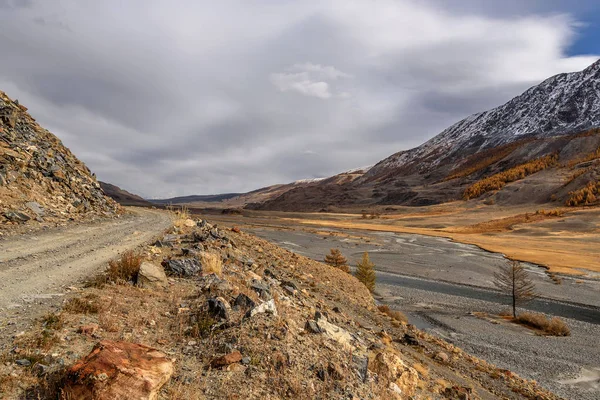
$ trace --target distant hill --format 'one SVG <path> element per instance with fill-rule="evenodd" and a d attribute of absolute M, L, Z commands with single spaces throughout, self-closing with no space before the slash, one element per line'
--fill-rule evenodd
<path fill-rule="evenodd" d="M 205 195 L 193 195 L 187 196 L 177 197 L 166 199 L 149 199 L 148 201 L 153 203 L 166 205 L 167 204 L 185 204 L 201 202 L 203 203 L 207 203 L 222 202 L 220 201 L 231 199 L 241 195 L 241 193 L 225 193 L 227 194 Z"/>
<path fill-rule="evenodd" d="M 40 126 L 27 112 L 27 108 L 16 101 L 11 100 L 5 93 L 0 92 L 0 229 L 16 224 L 23 224 L 33 222 L 54 222 L 83 219 L 94 216 L 111 216 L 120 211 L 119 205 L 104 195 L 97 180 L 84 163 L 75 157 L 56 136 Z"/>
<path fill-rule="evenodd" d="M 120 204 L 124 206 L 142 206 L 146 207 L 153 206 L 153 204 L 139 196 L 131 193 L 115 185 L 108 183 L 100 181 L 101 188 L 105 194 L 113 199 Z"/>

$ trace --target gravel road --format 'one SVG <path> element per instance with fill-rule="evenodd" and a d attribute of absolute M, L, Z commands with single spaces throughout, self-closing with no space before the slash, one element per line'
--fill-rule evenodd
<path fill-rule="evenodd" d="M 0 240 L 0 347 L 6 346 L 14 334 L 26 329 L 35 318 L 47 312 L 61 303 L 62 296 L 73 286 L 105 268 L 108 261 L 124 251 L 134 248 L 160 235 L 171 223 L 171 217 L 164 211 L 139 208 L 130 209 L 131 213 L 120 218 L 66 226 L 32 234 L 15 236 Z"/>

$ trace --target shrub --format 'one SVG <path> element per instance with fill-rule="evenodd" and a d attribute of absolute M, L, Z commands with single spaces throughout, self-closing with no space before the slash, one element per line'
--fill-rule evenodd
<path fill-rule="evenodd" d="M 63 322 L 62 318 L 60 314 L 50 313 L 49 313 L 42 320 L 44 328 L 49 329 L 57 330 L 62 328 L 63 326 Z"/>
<path fill-rule="evenodd" d="M 501 189 L 508 183 L 522 179 L 529 175 L 533 174 L 556 164 L 558 160 L 558 154 L 554 153 L 528 162 L 507 170 L 483 179 L 475 183 L 466 189 L 463 195 L 463 199 L 467 200 L 478 197 L 487 192 Z"/>
<path fill-rule="evenodd" d="M 400 322 L 408 323 L 408 319 L 405 314 L 402 313 L 402 312 L 390 309 L 389 306 L 385 305 L 382 305 L 378 306 L 379 311 L 389 316 L 393 319 Z"/>
<path fill-rule="evenodd" d="M 330 249 L 330 254 L 325 256 L 324 262 L 328 264 L 345 272 L 350 273 L 350 270 L 347 264 L 347 260 L 341 253 L 339 249 L 334 249 Z"/>
<path fill-rule="evenodd" d="M 87 295 L 85 298 L 77 297 L 71 299 L 67 301 L 64 307 L 64 310 L 71 313 L 82 314 L 97 314 L 99 311 L 99 306 L 97 302 L 97 296 L 93 295 Z"/>
<path fill-rule="evenodd" d="M 468 176 L 489 166 L 501 160 L 511 154 L 514 150 L 530 141 L 528 138 L 527 140 L 520 141 L 480 152 L 473 155 L 465 162 L 457 168 L 451 171 L 450 174 L 442 181 L 445 181 Z"/>
<path fill-rule="evenodd" d="M 207 274 L 213 273 L 220 276 L 222 272 L 222 261 L 221 257 L 216 254 L 206 252 L 202 252 L 200 256 L 201 259 L 202 271 Z"/>
<path fill-rule="evenodd" d="M 570 330 L 564 321 L 556 317 L 549 319 L 542 314 L 526 312 L 519 315 L 515 320 L 518 323 L 538 329 L 549 335 L 556 336 L 570 336 Z"/>
<path fill-rule="evenodd" d="M 574 206 L 594 204 L 598 201 L 598 196 L 600 196 L 600 180 L 590 182 L 584 187 L 578 190 L 570 192 L 567 200 L 565 204 L 568 206 Z"/>
<path fill-rule="evenodd" d="M 127 252 L 123 253 L 119 259 L 110 261 L 106 276 L 107 281 L 117 283 L 136 282 L 139 271 L 143 258 L 140 254 L 134 253 L 132 250 Z"/>
<path fill-rule="evenodd" d="M 570 336 L 570 329 L 565 322 L 557 317 L 553 317 L 550 321 L 546 330 L 547 333 L 554 336 Z"/>

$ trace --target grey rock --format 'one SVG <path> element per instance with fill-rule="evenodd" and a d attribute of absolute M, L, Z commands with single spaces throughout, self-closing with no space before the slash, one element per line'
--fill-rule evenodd
<path fill-rule="evenodd" d="M 166 271 L 171 274 L 180 276 L 184 277 L 188 277 L 200 274 L 202 271 L 202 267 L 200 263 L 197 259 L 193 258 L 188 258 L 186 259 L 177 259 L 165 260 L 162 264 Z"/>
<path fill-rule="evenodd" d="M 208 300 L 208 309 L 209 313 L 213 316 L 221 319 L 228 320 L 231 308 L 229 304 L 226 300 L 221 297 L 215 297 L 217 298 L 212 298 Z"/>
<path fill-rule="evenodd" d="M 24 204 L 26 205 L 25 206 L 37 215 L 37 216 L 42 217 L 44 216 L 44 210 L 40 205 L 39 203 L 35 202 L 28 202 Z"/>
<path fill-rule="evenodd" d="M 281 283 L 281 286 L 286 287 L 286 286 L 296 290 L 298 290 L 298 286 L 295 282 L 287 280 L 283 280 Z"/>
<path fill-rule="evenodd" d="M 353 355 L 352 357 L 352 361 L 353 367 L 356 371 L 363 382 L 367 382 L 366 381 L 368 377 L 368 368 L 369 360 L 367 356 L 359 355 Z"/>
<path fill-rule="evenodd" d="M 251 298 L 246 295 L 242 293 L 240 293 L 236 298 L 234 301 L 234 308 L 238 308 L 247 309 L 254 308 L 256 304 L 255 303 Z"/>
<path fill-rule="evenodd" d="M 283 288 L 288 294 L 292 296 L 296 295 L 297 291 L 297 290 L 289 286 L 284 286 Z"/>
<path fill-rule="evenodd" d="M 221 239 L 221 235 L 218 230 L 219 229 L 215 228 L 210 230 L 210 234 L 213 238 L 217 239 Z"/>
<path fill-rule="evenodd" d="M 244 365 L 249 365 L 251 362 L 251 358 L 248 356 L 242 358 L 241 363 Z"/>
<path fill-rule="evenodd" d="M 31 366 L 31 361 L 27 359 L 18 359 L 20 360 L 16 360 L 15 362 L 17 365 L 26 367 Z"/>
<path fill-rule="evenodd" d="M 11 221 L 11 222 L 24 223 L 30 220 L 31 218 L 22 212 L 11 210 L 4 213 L 4 217 Z"/>
<path fill-rule="evenodd" d="M 322 333 L 322 330 L 321 330 L 315 320 L 308 320 L 305 325 L 305 330 L 312 333 Z"/>
<path fill-rule="evenodd" d="M 269 286 L 263 282 L 257 281 L 255 279 L 251 285 L 251 289 L 257 292 L 262 299 L 267 300 L 271 298 L 271 294 Z"/>

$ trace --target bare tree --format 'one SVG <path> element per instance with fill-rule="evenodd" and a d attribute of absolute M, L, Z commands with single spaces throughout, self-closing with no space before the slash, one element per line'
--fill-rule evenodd
<path fill-rule="evenodd" d="M 494 283 L 499 289 L 512 297 L 512 301 L 513 317 L 516 318 L 516 308 L 517 304 L 521 304 L 526 302 L 537 296 L 535 291 L 535 287 L 527 272 L 520 262 L 516 261 L 512 261 L 511 263 L 501 266 L 499 271 L 494 274 Z"/>

